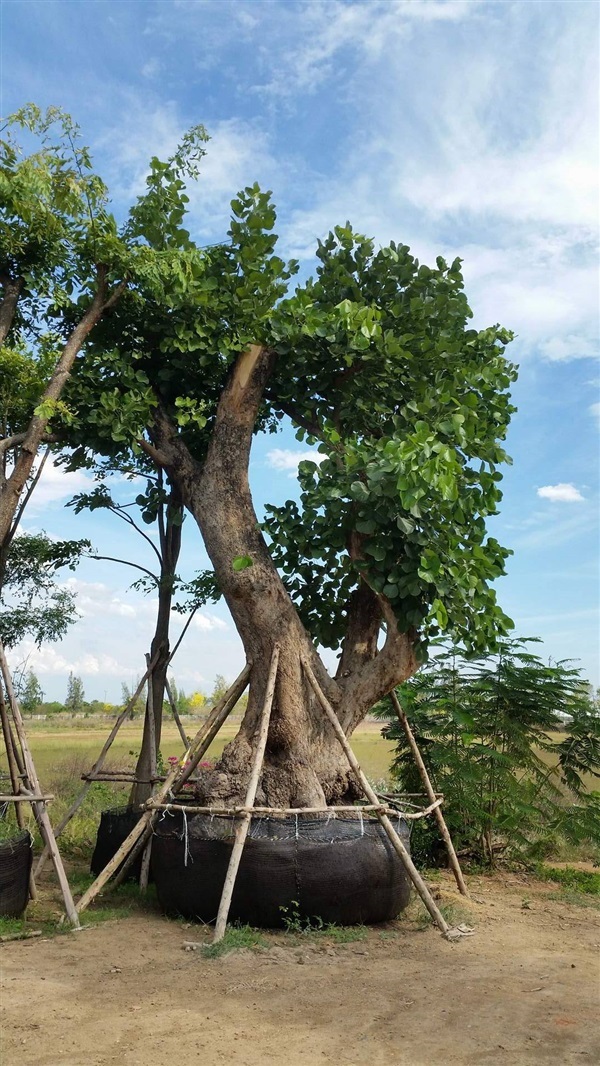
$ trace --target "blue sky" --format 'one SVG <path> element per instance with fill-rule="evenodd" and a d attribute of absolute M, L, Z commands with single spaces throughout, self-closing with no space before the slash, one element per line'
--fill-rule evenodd
<path fill-rule="evenodd" d="M 316 238 L 347 219 L 381 243 L 399 239 L 427 263 L 438 254 L 463 257 L 467 292 L 479 326 L 500 322 L 517 333 L 509 354 L 522 368 L 513 394 L 519 409 L 507 443 L 515 464 L 506 472 L 502 513 L 493 523 L 493 534 L 515 551 L 497 593 L 519 634 L 542 637 L 544 657 L 578 659 L 586 675 L 598 685 L 598 323 L 598 66 L 599 8 L 595 2 L 384 2 L 227 2 L 122 2 L 118 0 L 1 0 L 0 109 L 5 115 L 26 101 L 64 106 L 79 122 L 120 213 L 141 188 L 148 158 L 169 153 L 186 127 L 202 121 L 212 137 L 201 180 L 191 198 L 192 232 L 202 243 L 221 236 L 227 227 L 229 201 L 239 187 L 257 181 L 274 191 L 282 252 L 300 258 L 303 273 L 311 272 Z M 127 589 L 127 570 L 110 564 L 86 562 L 68 581 L 78 594 L 81 619 L 61 644 L 42 649 L 22 648 L 50 698 L 63 698 L 70 668 L 82 676 L 88 697 L 118 699 L 121 681 L 137 677 L 151 636 L 154 604 Z M 84 486 L 84 477 L 49 469 L 23 525 L 59 536 L 91 536 L 101 553 L 134 555 L 140 550 L 109 517 L 99 523 L 64 510 L 64 500 Z M 198 617 L 174 663 L 174 674 L 186 690 L 210 687 L 217 671 L 233 678 L 242 664 L 242 649 L 224 606 L 219 605 Z M 295 469 L 302 450 L 289 431 L 255 443 L 251 473 L 257 500 L 280 502 L 296 492 Z M 188 519 L 182 572 L 207 564 L 198 536 Z M 120 484 L 117 491 L 126 499 L 131 486 Z"/>

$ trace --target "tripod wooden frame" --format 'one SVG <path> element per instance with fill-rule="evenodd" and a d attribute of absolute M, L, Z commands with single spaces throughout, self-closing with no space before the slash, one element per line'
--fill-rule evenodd
<path fill-rule="evenodd" d="M 159 811 L 175 808 L 190 813 L 232 814 L 237 821 L 233 845 L 216 921 L 213 944 L 222 939 L 225 933 L 235 883 L 252 816 L 265 813 L 273 815 L 355 812 L 361 816 L 363 811 L 376 816 L 422 901 L 441 933 L 451 941 L 472 933 L 466 926 L 450 929 L 391 821 L 389 815 L 399 813 L 378 797 L 367 780 L 345 735 L 333 708 L 320 687 L 309 663 L 303 659 L 302 668 L 309 684 L 344 752 L 358 784 L 368 802 L 360 807 L 267 808 L 254 806 L 263 763 L 276 682 L 280 648 L 276 643 L 273 650 L 261 715 L 252 758 L 252 767 L 243 805 L 231 808 L 187 806 L 174 801 L 189 778 L 248 683 L 251 671 L 250 662 L 202 727 L 186 751 L 178 767 L 174 768 L 156 793 L 145 804 L 138 822 L 116 853 L 78 903 L 79 913 L 89 905 L 114 874 L 119 881 L 143 848 L 148 857 L 154 819 Z M 421 759 L 417 761 L 430 803 L 422 812 L 403 815 L 407 820 L 433 814 L 444 824 L 446 844 L 450 838 L 441 810 L 442 798 L 434 793 L 424 765 Z M 455 852 L 451 847 L 449 858 L 460 892 L 467 893 Z"/>
<path fill-rule="evenodd" d="M 47 804 L 53 797 L 42 792 L 27 738 L 19 705 L 15 692 L 3 645 L 0 639 L 0 668 L 8 701 L 8 708 L 0 692 L 0 716 L 13 794 L 2 798 L 4 802 L 14 802 L 18 826 L 25 827 L 21 808 L 24 802 L 30 803 L 45 849 L 51 858 L 63 897 L 66 915 L 74 929 L 80 929 L 78 916 L 48 813 Z M 35 899 L 36 893 L 35 880 L 32 874 L 30 878 L 30 896 Z"/>

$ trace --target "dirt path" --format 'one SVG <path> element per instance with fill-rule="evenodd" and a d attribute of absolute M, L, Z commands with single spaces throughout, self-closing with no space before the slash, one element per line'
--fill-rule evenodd
<path fill-rule="evenodd" d="M 600 1035 L 598 1031 L 600 916 L 596 910 L 549 899 L 550 888 L 508 875 L 500 879 L 471 879 L 476 936 L 452 945 L 430 928 L 420 932 L 417 921 L 406 918 L 387 927 L 371 929 L 364 941 L 338 945 L 327 939 L 268 934 L 264 950 L 240 952 L 213 961 L 182 949 L 184 939 L 198 939 L 199 931 L 154 915 L 132 917 L 52 939 L 2 946 L 2 1066 L 152 1066 L 159 1063 L 247 1066 L 404 1066 L 572 1064 L 600 1062 Z M 457 899 L 444 880 L 440 895 L 445 902 Z"/>

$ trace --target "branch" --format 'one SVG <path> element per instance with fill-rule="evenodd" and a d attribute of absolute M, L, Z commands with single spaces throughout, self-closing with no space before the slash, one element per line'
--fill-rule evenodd
<path fill-rule="evenodd" d="M 8 535 L 8 546 L 13 538 L 20 522 L 26 506 L 42 474 L 45 464 L 50 454 L 50 447 L 48 447 L 43 456 L 31 482 L 28 487 L 24 497 L 20 502 L 10 531 Z"/>
<path fill-rule="evenodd" d="M 300 414 L 293 403 L 289 401 L 283 404 L 276 400 L 274 402 L 292 421 L 296 423 L 302 428 L 311 436 L 319 439 L 323 439 L 323 433 L 322 426 L 316 421 L 310 421 Z"/>
<path fill-rule="evenodd" d="M 196 605 L 193 609 L 185 623 L 184 627 L 174 647 L 169 656 L 168 665 L 170 664 L 177 651 L 180 646 L 189 627 L 196 613 L 199 608 Z"/>
<path fill-rule="evenodd" d="M 385 644 L 378 653 L 348 677 L 339 679 L 340 686 L 343 690 L 342 705 L 347 702 L 349 723 L 347 736 L 362 719 L 365 713 L 396 686 L 414 674 L 418 667 L 414 651 L 415 632 L 399 633 L 397 625 L 397 621 L 389 603 L 383 596 L 377 597 L 387 629 Z"/>
<path fill-rule="evenodd" d="M 146 568 L 138 564 L 118 558 L 94 554 L 89 556 L 89 558 L 105 561 L 111 561 L 132 567 L 142 572 L 151 578 L 158 586 L 160 583 L 160 579 L 154 574 Z"/>
<path fill-rule="evenodd" d="M 24 282 L 24 278 L 11 279 L 9 276 L 3 275 L 0 279 L 0 283 L 4 288 L 4 294 L 0 304 L 0 345 L 4 342 L 10 330 L 16 311 L 19 298 Z"/>
<path fill-rule="evenodd" d="M 47 386 L 40 399 L 40 404 L 59 399 L 77 356 L 88 336 L 100 319 L 107 306 L 107 267 L 101 263 L 96 269 L 97 277 L 96 289 L 91 303 L 69 336 Z M 0 543 L 4 540 L 11 526 L 22 490 L 30 473 L 36 454 L 45 434 L 49 418 L 33 414 L 11 475 L 2 486 L 0 497 Z M 119 285 L 110 298 L 113 301 L 119 294 Z"/>
<path fill-rule="evenodd" d="M 160 553 L 150 537 L 141 529 L 131 517 L 130 515 L 123 513 L 121 508 L 117 507 L 110 507 L 109 509 L 124 521 L 132 526 L 138 533 L 142 537 L 146 540 L 156 555 L 161 566 L 163 565 L 163 559 Z"/>
<path fill-rule="evenodd" d="M 153 461 L 159 468 L 165 468 L 169 462 L 167 455 L 156 448 L 142 437 L 137 442 L 141 448 Z"/>
<path fill-rule="evenodd" d="M 21 444 L 26 439 L 26 433 L 22 432 L 5 438 L 0 441 L 0 455 L 3 455 L 7 451 L 14 447 Z"/>
<path fill-rule="evenodd" d="M 21 444 L 22 444 L 26 437 L 26 432 L 22 432 L 2 439 L 0 442 L 0 456 L 4 455 L 4 453 Z M 41 444 L 53 444 L 58 442 L 58 437 L 52 434 L 44 434 L 40 441 Z"/>

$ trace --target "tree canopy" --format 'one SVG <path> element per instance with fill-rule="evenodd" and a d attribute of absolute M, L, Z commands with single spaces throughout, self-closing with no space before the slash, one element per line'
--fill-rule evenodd
<path fill-rule="evenodd" d="M 500 327 L 472 330 L 459 259 L 448 265 L 440 256 L 433 268 L 418 263 L 406 246 L 393 243 L 380 250 L 346 223 L 317 245 L 317 275 L 288 294 L 296 263 L 285 264 L 275 253 L 275 214 L 270 194 L 249 186 L 233 202 L 230 229 L 222 244 L 198 249 L 180 224 L 160 224 L 148 205 L 162 198 L 179 203 L 178 221 L 186 206 L 179 156 L 165 164 L 153 159 L 143 211 L 134 210 L 139 236 L 171 258 L 172 272 L 163 276 L 160 288 L 130 287 L 110 319 L 99 325 L 91 351 L 80 365 L 72 389 L 87 412 L 77 437 L 83 449 L 97 431 L 115 441 L 128 440 L 152 453 L 157 411 L 168 419 L 200 465 L 207 454 L 219 400 L 236 357 L 252 342 L 263 344 L 276 355 L 254 429 L 275 429 L 288 417 L 302 440 L 318 446 L 322 461 L 300 465 L 301 499 L 268 510 L 266 526 L 273 557 L 312 637 L 325 646 L 340 648 L 347 623 L 348 602 L 361 583 L 368 585 L 403 631 L 419 631 L 422 643 L 443 631 L 482 649 L 511 625 L 497 605 L 490 582 L 503 573 L 507 551 L 486 534 L 485 519 L 497 512 L 506 431 L 512 410 L 508 390 L 517 373 L 503 352 L 512 335 Z"/>

